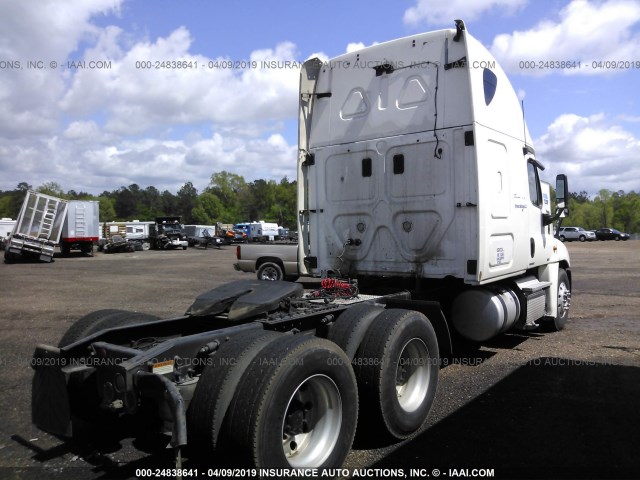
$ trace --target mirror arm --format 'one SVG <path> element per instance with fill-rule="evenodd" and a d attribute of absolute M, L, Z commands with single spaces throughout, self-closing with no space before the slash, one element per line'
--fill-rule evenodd
<path fill-rule="evenodd" d="M 553 215 L 545 213 L 542 215 L 543 225 L 544 226 L 545 226 L 549 225 L 558 220 L 559 220 L 564 210 L 565 209 L 556 209 L 556 213 Z"/>

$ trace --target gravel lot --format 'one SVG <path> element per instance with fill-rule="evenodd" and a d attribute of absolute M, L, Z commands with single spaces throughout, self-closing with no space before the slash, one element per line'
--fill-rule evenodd
<path fill-rule="evenodd" d="M 640 241 L 569 243 L 574 277 L 571 313 L 564 331 L 557 333 L 508 333 L 456 359 L 442 370 L 438 393 L 425 430 L 412 439 L 395 445 L 358 444 L 344 467 L 376 479 L 383 476 L 444 477 L 494 474 L 497 478 L 640 478 L 640 414 L 638 408 L 640 393 Z M 134 478 L 136 468 L 171 467 L 171 452 L 153 444 L 125 440 L 117 444 L 80 445 L 61 441 L 36 429 L 30 423 L 31 370 L 28 363 L 36 343 L 56 344 L 70 324 L 85 313 L 102 308 L 128 309 L 169 317 L 183 314 L 196 295 L 224 282 L 251 276 L 234 271 L 235 247 L 216 250 L 156 251 L 60 258 L 51 264 L 0 264 L 0 478 Z"/>

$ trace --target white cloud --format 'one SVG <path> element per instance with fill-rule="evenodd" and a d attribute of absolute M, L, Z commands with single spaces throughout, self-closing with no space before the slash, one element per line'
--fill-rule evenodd
<path fill-rule="evenodd" d="M 227 58 L 210 59 L 190 52 L 192 39 L 188 29 L 180 27 L 164 38 L 160 38 L 153 42 L 138 42 L 125 52 L 116 50 L 118 32 L 114 28 L 100 37 L 101 44 L 84 55 L 87 61 L 105 58 L 93 56 L 96 51 L 107 49 L 116 60 L 112 60 L 110 70 L 84 69 L 74 74 L 72 83 L 61 102 L 62 108 L 74 114 L 84 114 L 100 108 L 107 113 L 107 130 L 118 133 L 141 133 L 149 128 L 160 125 L 183 124 L 206 121 L 221 123 L 231 123 L 241 121 L 271 121 L 294 117 L 297 110 L 298 63 L 294 63 L 297 53 L 295 45 L 289 42 L 280 43 L 273 49 L 256 50 L 250 54 L 251 67 L 243 68 Z M 186 61 L 192 68 L 156 68 L 156 64 L 168 60 Z M 261 68 L 267 61 L 270 68 Z"/>
<path fill-rule="evenodd" d="M 94 122 L 84 122 L 72 122 L 61 137 L 53 136 L 34 143 L 25 138 L 11 143 L 0 143 L 0 168 L 3 172 L 0 190 L 12 190 L 20 182 L 25 181 L 35 187 L 49 181 L 56 181 L 66 190 L 87 191 L 96 195 L 105 190 L 111 191 L 135 183 L 143 187 L 152 185 L 162 191 L 166 189 L 175 193 L 185 182 L 191 181 L 200 192 L 208 183 L 212 173 L 225 170 L 242 175 L 248 182 L 259 178 L 279 180 L 285 176 L 291 179 L 295 178 L 297 146 L 288 144 L 281 134 L 276 133 L 260 138 L 250 138 L 224 133 L 215 133 L 209 138 L 190 140 L 163 140 L 151 137 L 128 139 L 104 134 Z"/>
<path fill-rule="evenodd" d="M 559 70 L 566 74 L 609 74 L 628 71 L 628 69 L 593 68 L 592 62 L 617 61 L 636 61 L 640 56 L 640 34 L 633 29 L 640 21 L 640 3 L 635 0 L 610 0 L 602 2 L 596 2 L 585 0 L 574 0 L 559 12 L 557 20 L 543 20 L 529 30 L 503 34 L 496 36 L 490 50 L 507 71 L 533 75 L 541 75 L 559 72 L 554 69 L 541 68 L 523 69 L 520 65 L 521 61 L 543 62 L 548 61 L 581 61 L 581 68 Z"/>
<path fill-rule="evenodd" d="M 423 23 L 434 25 L 448 25 L 452 26 L 455 19 L 462 19 L 466 21 L 472 21 L 477 19 L 486 11 L 494 9 L 500 9 L 505 15 L 510 15 L 523 8 L 529 0 L 416 0 L 416 4 L 405 11 L 404 16 L 404 24 L 414 27 Z"/>
<path fill-rule="evenodd" d="M 33 1 L 2 1 L 2 15 L 0 15 L 0 57 L 5 58 L 9 55 L 24 59 L 37 57 L 42 60 L 59 60 L 77 49 L 80 41 L 90 39 L 98 35 L 100 30 L 90 22 L 91 17 L 100 14 L 118 12 L 123 0 L 68 0 L 62 3 L 57 0 L 37 0 L 37 7 Z"/>
<path fill-rule="evenodd" d="M 57 103 L 65 88 L 65 79 L 60 69 L 50 69 L 51 61 L 61 62 L 75 52 L 81 42 L 95 40 L 100 34 L 100 29 L 90 22 L 91 17 L 97 14 L 118 12 L 122 0 L 70 0 L 63 4 L 54 0 L 41 0 L 36 3 L 27 1 L 14 2 L 2 1 L 0 17 L 0 59 L 11 62 L 16 68 L 3 69 L 0 81 L 0 136 L 12 138 L 53 133 L 59 122 L 59 111 Z M 28 68 L 28 61 L 39 62 L 44 68 Z"/>
<path fill-rule="evenodd" d="M 346 53 L 350 53 L 365 48 L 365 44 L 361 42 L 352 42 L 347 45 L 346 49 Z"/>
<path fill-rule="evenodd" d="M 98 125 L 93 121 L 77 121 L 71 123 L 64 132 L 63 136 L 68 139 L 72 140 L 89 141 L 95 141 L 101 134 Z"/>
<path fill-rule="evenodd" d="M 0 190 L 10 190 L 23 180 L 37 187 L 48 180 L 58 182 L 65 190 L 88 191 L 96 194 L 135 183 L 176 192 L 184 182 L 191 181 L 199 190 L 206 186 L 212 173 L 225 169 L 244 176 L 247 180 L 295 178 L 297 146 L 288 144 L 281 134 L 289 120 L 296 118 L 299 75 L 296 44 L 286 42 L 251 52 L 252 69 L 230 64 L 228 58 L 209 58 L 192 51 L 193 38 L 187 28 L 179 27 L 165 37 L 150 39 L 134 39 L 116 26 L 99 27 L 92 23 L 92 15 L 117 12 L 121 2 L 110 0 L 73 0 L 62 6 L 57 1 L 41 0 L 35 9 L 33 2 L 3 2 L 0 18 L 0 59 L 15 59 L 25 66 L 27 59 L 64 62 L 70 60 L 110 62 L 109 68 L 3 69 L 0 85 Z M 152 66 L 164 60 L 181 60 L 198 63 L 198 69 L 144 68 L 135 61 L 150 61 Z M 268 61 L 271 68 L 257 68 Z"/>
<path fill-rule="evenodd" d="M 586 191 L 593 195 L 604 188 L 614 191 L 640 191 L 640 164 L 637 160 L 640 156 L 640 139 L 618 125 L 610 123 L 606 115 L 601 113 L 585 117 L 573 114 L 564 114 L 557 117 L 547 130 L 535 143 L 538 158 L 554 173 L 567 173 L 572 191 Z"/>

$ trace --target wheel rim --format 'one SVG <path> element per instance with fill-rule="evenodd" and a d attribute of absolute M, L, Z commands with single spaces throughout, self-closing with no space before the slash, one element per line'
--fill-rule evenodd
<path fill-rule="evenodd" d="M 571 297 L 570 291 L 565 282 L 560 282 L 558 289 L 558 317 L 561 318 L 565 316 L 569 309 L 570 305 L 570 295 Z"/>
<path fill-rule="evenodd" d="M 400 356 L 396 372 L 396 388 L 397 398 L 401 408 L 407 412 L 412 412 L 418 409 L 422 404 L 427 394 L 429 386 L 429 381 L 431 373 L 431 364 L 429 360 L 429 352 L 424 342 L 418 338 L 414 338 L 407 342 L 404 346 Z"/>
<path fill-rule="evenodd" d="M 263 270 L 261 276 L 263 280 L 276 281 L 278 280 L 278 273 L 275 268 L 271 267 L 268 267 Z"/>
<path fill-rule="evenodd" d="M 320 467 L 333 451 L 338 440 L 342 422 L 342 404 L 340 394 L 337 386 L 330 378 L 324 375 L 314 375 L 303 381 L 297 388 L 289 400 L 282 428 L 283 452 L 290 465 L 295 468 L 309 468 Z"/>

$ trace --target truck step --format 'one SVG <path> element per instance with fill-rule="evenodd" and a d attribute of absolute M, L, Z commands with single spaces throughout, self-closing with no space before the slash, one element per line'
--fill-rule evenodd
<path fill-rule="evenodd" d="M 515 282 L 518 287 L 523 293 L 528 294 L 534 293 L 550 287 L 552 282 L 542 281 L 538 280 L 535 276 L 527 276 L 515 281 Z"/>

